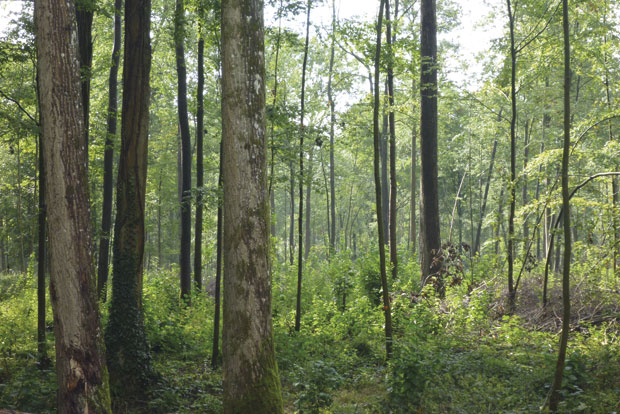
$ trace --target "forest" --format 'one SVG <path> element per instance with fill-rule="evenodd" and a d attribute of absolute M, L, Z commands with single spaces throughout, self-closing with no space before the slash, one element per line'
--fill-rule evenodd
<path fill-rule="evenodd" d="M 328 413 L 615 413 L 620 411 L 620 8 L 618 0 L 190 0 L 41 0 L 0 3 L 0 122 L 0 413 L 224 413 L 229 414 Z M 487 40 L 465 34 L 486 32 Z"/>

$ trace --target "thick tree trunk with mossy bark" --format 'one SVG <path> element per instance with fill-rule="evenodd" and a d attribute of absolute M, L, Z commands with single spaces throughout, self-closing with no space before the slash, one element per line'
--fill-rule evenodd
<path fill-rule="evenodd" d="M 37 0 L 35 4 L 35 11 L 41 115 L 44 119 L 42 132 L 46 183 L 46 203 L 48 207 L 50 270 L 50 295 L 53 309 L 56 344 L 56 368 L 58 383 L 57 409 L 60 414 L 89 413 L 111 413 L 109 388 L 95 287 L 94 268 L 92 264 L 92 248 L 88 185 L 85 158 L 83 111 L 80 95 L 80 70 L 77 52 L 77 32 L 74 3 L 55 0 Z"/>
<path fill-rule="evenodd" d="M 121 136 L 121 146 L 117 184 L 117 207 L 113 249 L 112 293 L 110 314 L 105 337 L 108 354 L 107 358 L 113 394 L 131 405 L 136 404 L 148 394 L 149 387 L 154 376 L 144 328 L 142 309 L 142 287 L 145 234 L 144 230 L 149 108 L 151 52 L 149 35 L 150 29 L 150 0 L 125 0 L 125 31 Z"/>
<path fill-rule="evenodd" d="M 263 7 L 261 0 L 223 0 L 222 5 L 222 112 L 223 129 L 224 241 L 223 365 L 224 413 L 278 414 L 283 412 L 279 375 L 275 357 L 271 313 L 270 236 L 270 215 L 266 168 L 266 141 Z"/>

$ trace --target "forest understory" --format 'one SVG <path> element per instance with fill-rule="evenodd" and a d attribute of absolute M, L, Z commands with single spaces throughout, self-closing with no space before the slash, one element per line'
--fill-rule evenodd
<path fill-rule="evenodd" d="M 476 261 L 473 286 L 469 269 L 463 269 L 442 300 L 428 287 L 420 293 L 416 273 L 409 264 L 403 274 L 407 281 L 393 281 L 394 357 L 387 363 L 382 338 L 383 324 L 375 257 L 361 258 L 355 261 L 342 256 L 307 269 L 308 290 L 303 297 L 306 307 L 301 332 L 294 332 L 294 268 L 277 265 L 274 280 L 274 325 L 277 354 L 286 413 L 540 413 L 551 384 L 561 324 L 560 279 L 551 272 L 549 303 L 542 311 L 542 273 L 539 265 L 528 272 L 518 293 L 514 315 L 508 313 L 504 278 L 488 276 L 489 272 L 502 273 L 489 258 Z M 213 317 L 213 298 L 207 294 L 195 294 L 191 308 L 179 306 L 176 268 L 148 272 L 145 278 L 144 297 L 145 326 L 160 381 L 141 410 L 117 406 L 113 412 L 186 413 L 222 413 L 221 369 L 212 369 L 210 351 Z M 571 331 L 560 412 L 604 414 L 620 411 L 620 290 L 612 272 L 587 272 L 573 274 Z M 54 360 L 45 368 L 37 363 L 36 330 L 36 290 L 30 275 L 3 274 L 0 298 L 0 407 L 32 413 L 56 413 Z M 48 323 L 48 343 L 52 344 L 51 322 Z"/>

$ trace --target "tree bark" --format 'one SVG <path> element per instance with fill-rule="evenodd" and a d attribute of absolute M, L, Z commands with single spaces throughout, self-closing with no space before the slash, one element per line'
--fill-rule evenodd
<path fill-rule="evenodd" d="M 517 54 L 515 46 L 514 21 L 513 9 L 511 5 L 511 0 L 507 0 L 507 7 L 509 20 L 510 40 L 511 83 L 511 96 L 510 94 L 511 106 L 510 135 L 510 173 L 509 196 L 510 205 L 509 210 L 508 235 L 507 260 L 508 262 L 508 304 L 510 311 L 513 311 L 516 297 L 516 293 L 514 289 L 514 262 L 514 240 L 515 236 L 514 229 L 514 223 L 516 203 L 516 130 L 517 113 L 516 90 L 516 66 Z"/>
<path fill-rule="evenodd" d="M 563 26 L 564 48 L 564 132 L 562 166 L 562 196 L 564 239 L 564 254 L 562 291 L 563 305 L 562 330 L 554 379 L 550 392 L 549 405 L 551 412 L 557 412 L 558 407 L 561 396 L 560 392 L 562 383 L 570 324 L 570 288 L 571 238 L 570 201 L 568 186 L 568 175 L 570 148 L 570 131 L 571 127 L 570 104 L 570 85 L 571 81 L 569 27 L 568 0 L 563 0 Z"/>
<path fill-rule="evenodd" d="M 388 284 L 387 279 L 383 223 L 382 196 L 382 192 L 379 167 L 380 152 L 379 109 L 380 102 L 379 89 L 375 87 L 373 111 L 373 133 L 374 155 L 373 160 L 375 187 L 375 195 L 378 238 L 378 247 L 379 251 L 383 306 L 385 320 L 386 358 L 390 359 L 392 355 L 392 335 L 391 310 Z M 384 7 L 387 0 L 381 0 L 376 30 L 377 30 L 375 61 L 375 85 L 378 85 L 380 73 L 381 41 L 383 14 Z"/>
<path fill-rule="evenodd" d="M 283 412 L 279 375 L 275 355 L 271 314 L 270 235 L 270 218 L 266 168 L 264 38 L 262 0 L 223 0 L 222 5 L 222 125 L 223 137 L 224 231 L 224 285 L 223 362 L 224 414 L 244 413 L 275 414 Z"/>
<path fill-rule="evenodd" d="M 108 355 L 108 365 L 113 394 L 130 405 L 143 401 L 148 393 L 153 379 L 153 370 L 143 322 L 142 297 L 145 230 L 144 226 L 149 114 L 151 51 L 149 36 L 151 4 L 149 0 L 125 0 L 125 11 L 122 114 L 121 125 L 121 140 L 116 195 L 116 220 L 114 228 L 112 290 L 109 319 L 105 336 Z"/>
<path fill-rule="evenodd" d="M 76 0 L 76 14 L 79 54 L 81 78 L 81 95 L 83 111 L 85 152 L 85 159 L 88 167 L 89 127 L 90 103 L 90 85 L 92 66 L 93 45 L 92 38 L 92 28 L 95 3 L 87 0 Z"/>
<path fill-rule="evenodd" d="M 202 238 L 203 216 L 203 199 L 202 194 L 204 182 L 203 155 L 204 113 L 203 103 L 204 85 L 204 40 L 203 25 L 202 21 L 204 13 L 201 4 L 199 13 L 200 18 L 199 29 L 198 52 L 198 66 L 197 70 L 198 74 L 197 92 L 196 135 L 196 155 L 197 159 L 196 170 L 196 186 L 197 190 L 196 197 L 195 240 L 194 251 L 194 283 L 197 291 L 202 291 Z"/>
<path fill-rule="evenodd" d="M 417 132 L 415 116 L 413 116 L 411 139 L 411 170 L 410 201 L 410 217 L 409 240 L 411 244 L 410 248 L 408 249 L 415 258 L 417 251 L 417 242 L 416 213 L 416 207 L 417 199 L 416 195 L 417 189 Z M 415 77 L 412 77 L 412 95 L 415 95 Z"/>
<path fill-rule="evenodd" d="M 191 301 L 191 177 L 191 166 L 192 158 L 187 103 L 187 83 L 186 66 L 184 52 L 185 28 L 185 17 L 184 0 L 176 0 L 175 17 L 175 30 L 174 34 L 177 75 L 178 112 L 181 141 L 182 173 L 181 225 L 180 254 L 180 280 L 181 298 L 188 303 Z"/>
<path fill-rule="evenodd" d="M 294 166 L 291 160 L 289 164 L 290 176 L 289 180 L 290 188 L 289 186 L 290 204 L 290 214 L 289 249 L 289 262 L 291 266 L 294 264 L 295 238 L 294 240 L 295 212 L 295 175 Z"/>
<path fill-rule="evenodd" d="M 335 106 L 332 88 L 333 73 L 335 53 L 336 19 L 336 0 L 332 0 L 332 39 L 330 52 L 329 75 L 327 89 L 329 108 L 330 106 L 330 151 L 329 149 L 330 163 L 329 172 L 330 208 L 329 216 L 330 218 L 330 227 L 329 236 L 330 254 L 335 254 L 336 236 L 336 212 L 335 189 L 335 159 L 334 155 L 335 125 Z"/>
<path fill-rule="evenodd" d="M 299 163 L 300 170 L 299 179 L 299 205 L 298 228 L 298 267 L 297 290 L 296 303 L 295 326 L 295 331 L 300 331 L 301 321 L 301 297 L 302 287 L 303 265 L 303 207 L 304 165 L 304 144 L 305 128 L 304 124 L 305 110 L 305 86 L 309 39 L 310 16 L 311 8 L 311 0 L 307 0 L 306 33 L 304 49 L 304 55 L 302 69 L 302 75 L 300 113 L 300 132 Z M 305 231 L 310 231 L 307 227 Z"/>
<path fill-rule="evenodd" d="M 39 157 L 38 162 L 39 169 L 38 182 L 39 186 L 38 201 L 38 239 L 37 262 L 37 345 L 39 368 L 47 368 L 49 364 L 49 360 L 47 354 L 46 329 L 45 323 L 46 315 L 46 243 L 46 218 L 47 214 L 46 209 L 45 195 L 46 191 L 44 159 L 44 142 L 42 132 L 42 122 L 43 118 L 39 111 L 39 132 L 38 136 L 39 144 Z M 40 100 L 38 76 L 37 74 L 37 91 L 38 99 Z M 3 269 L 0 266 L 0 273 Z M 0 254 L 4 254 L 1 249 Z"/>
<path fill-rule="evenodd" d="M 389 150 L 390 154 L 389 169 L 390 178 L 389 223 L 389 236 L 390 256 L 391 274 L 393 279 L 397 279 L 398 274 L 397 233 L 397 188 L 396 165 L 396 138 L 395 125 L 394 102 L 394 85 L 393 62 L 394 57 L 392 48 L 392 44 L 396 37 L 392 35 L 392 22 L 390 16 L 390 0 L 385 0 L 386 22 L 386 36 L 388 53 L 387 70 L 388 101 L 389 141 Z M 396 20 L 397 9 L 395 15 Z"/>
<path fill-rule="evenodd" d="M 95 287 L 94 269 L 92 265 L 91 232 L 87 172 L 84 160 L 85 155 L 83 113 L 80 97 L 80 71 L 77 53 L 77 30 L 73 2 L 36 0 L 35 15 L 38 72 L 40 76 L 40 106 L 43 119 L 43 151 L 46 186 L 46 203 L 49 208 L 50 294 L 54 316 L 54 326 L 56 342 L 56 368 L 58 384 L 57 410 L 61 414 L 86 413 L 111 413 L 105 358 Z"/>
<path fill-rule="evenodd" d="M 118 78 L 118 72 L 120 61 L 121 39 L 121 11 L 123 0 L 115 0 L 114 29 L 114 41 L 112 53 L 112 63 L 109 74 L 109 89 L 107 123 L 107 131 L 105 143 L 104 160 L 103 202 L 102 213 L 101 236 L 100 240 L 98 260 L 98 274 L 97 285 L 98 297 L 105 302 L 107 298 L 107 284 L 109 272 L 109 249 L 111 232 L 112 216 L 113 184 L 114 144 L 116 139 L 117 131 L 117 115 L 118 107 L 117 100 Z"/>
<path fill-rule="evenodd" d="M 220 364 L 219 346 L 220 330 L 221 291 L 222 259 L 222 252 L 223 216 L 223 201 L 221 195 L 218 198 L 217 220 L 216 241 L 216 273 L 214 293 L 214 323 L 213 332 L 212 355 L 211 364 L 214 369 Z M 220 140 L 220 161 L 218 177 L 218 188 L 221 194 L 223 187 L 223 146 Z"/>
<path fill-rule="evenodd" d="M 422 233 L 420 250 L 421 254 L 421 264 L 422 284 L 424 284 L 430 275 L 439 275 L 439 261 L 432 260 L 440 251 L 440 228 L 438 198 L 437 157 L 437 97 L 438 93 L 437 74 L 437 42 L 436 5 L 435 0 L 421 0 L 421 80 L 420 84 L 421 94 L 421 195 L 421 229 Z M 438 280 L 438 293 L 443 294 L 443 281 Z"/>

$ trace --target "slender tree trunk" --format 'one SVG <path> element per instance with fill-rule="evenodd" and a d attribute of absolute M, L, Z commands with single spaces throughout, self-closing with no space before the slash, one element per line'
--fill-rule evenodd
<path fill-rule="evenodd" d="M 289 165 L 290 175 L 290 180 L 289 178 L 290 185 L 289 189 L 290 199 L 290 222 L 289 245 L 289 260 L 291 267 L 294 263 L 295 239 L 294 240 L 295 208 L 295 175 L 294 166 L 292 161 L 290 161 Z"/>
<path fill-rule="evenodd" d="M 223 390 L 224 414 L 250 413 L 261 414 L 283 414 L 279 375 L 275 357 L 271 313 L 270 232 L 269 196 L 267 187 L 265 97 L 264 40 L 262 0 L 225 0 L 222 4 L 222 103 L 224 215 L 224 257 Z"/>
<path fill-rule="evenodd" d="M 473 254 L 477 253 L 480 249 L 480 242 L 482 226 L 486 210 L 488 196 L 490 185 L 493 169 L 497 148 L 498 140 L 494 140 L 493 146 L 491 154 L 491 158 L 487 175 L 481 210 L 480 212 L 480 216 L 476 232 L 476 236 L 473 248 Z"/>
<path fill-rule="evenodd" d="M 531 133 L 533 128 L 534 123 L 532 119 L 531 125 L 530 127 L 530 122 L 526 120 L 524 128 L 524 165 L 523 169 L 526 170 L 528 162 L 529 154 L 529 146 L 531 137 Z M 529 233 L 528 216 L 526 213 L 523 220 L 523 254 L 525 255 L 528 249 Z M 528 203 L 528 194 L 527 175 L 525 172 L 522 177 L 523 181 L 522 192 L 522 205 L 525 207 Z M 524 260 L 528 260 L 527 259 L 524 255 Z"/>
<path fill-rule="evenodd" d="M 163 263 L 162 248 L 162 212 L 162 176 L 163 172 L 160 168 L 159 174 L 157 200 L 157 247 L 158 263 L 158 267 L 161 268 Z"/>
<path fill-rule="evenodd" d="M 105 337 L 108 354 L 108 365 L 113 393 L 120 399 L 131 405 L 145 401 L 154 377 L 149 349 L 144 328 L 142 308 L 142 298 L 145 232 L 145 202 L 147 167 L 151 57 L 150 36 L 150 15 L 151 5 L 149 0 L 125 0 L 124 46 L 121 139 L 116 195 L 116 219 L 114 229 L 113 253 L 112 292 L 109 318 Z"/>
<path fill-rule="evenodd" d="M 49 364 L 47 352 L 46 331 L 46 326 L 45 322 L 46 316 L 46 268 L 45 264 L 46 258 L 46 205 L 45 198 L 46 189 L 44 159 L 44 143 L 41 131 L 43 118 L 40 114 L 39 119 L 39 126 L 40 128 L 38 137 L 40 150 L 38 160 L 39 171 L 38 180 L 39 185 L 38 202 L 38 227 L 37 276 L 37 340 L 38 360 L 40 368 L 47 368 Z M 40 100 L 38 76 L 37 75 L 37 95 Z M 0 266 L 0 271 L 4 270 Z M 1 250 L 0 254 L 4 254 Z"/>
<path fill-rule="evenodd" d="M 308 158 L 308 167 L 306 171 L 306 180 L 307 180 L 305 201 L 306 205 L 305 210 L 305 230 L 304 257 L 304 261 L 308 260 L 309 255 L 312 243 L 312 237 L 313 235 L 311 223 L 312 212 L 311 207 L 311 201 L 313 177 L 313 168 L 314 146 L 313 144 L 309 149 Z"/>
<path fill-rule="evenodd" d="M 389 194 L 389 182 L 388 167 L 389 161 L 388 156 L 389 146 L 388 148 L 389 138 L 389 120 L 386 105 L 382 105 L 383 114 L 382 115 L 382 125 L 380 147 L 381 164 L 382 208 L 382 216 L 384 235 L 384 242 L 389 244 Z M 387 88 L 387 83 L 386 81 L 384 94 L 387 96 L 388 93 Z"/>
<path fill-rule="evenodd" d="M 500 248 L 500 229 L 503 224 L 504 215 L 503 211 L 504 201 L 504 196 L 505 188 L 502 186 L 499 199 L 496 224 L 495 233 L 495 256 L 498 256 L 500 251 L 499 246 Z"/>
<path fill-rule="evenodd" d="M 571 117 L 570 110 L 570 87 L 571 79 L 568 4 L 568 0 L 563 0 L 564 68 L 564 135 L 562 165 L 562 204 L 563 210 L 564 246 L 563 281 L 562 285 L 563 307 L 562 330 L 554 379 L 550 392 L 549 405 L 551 412 L 557 412 L 558 406 L 561 396 L 560 392 L 562 383 L 570 324 L 570 286 L 571 242 L 571 226 L 570 203 L 568 185 L 568 171 L 569 165 Z"/>
<path fill-rule="evenodd" d="M 392 355 L 392 333 L 391 310 L 389 292 L 389 287 L 387 279 L 385 251 L 383 222 L 382 197 L 382 190 L 380 178 L 379 165 L 380 152 L 379 143 L 380 138 L 379 123 L 379 107 L 380 103 L 379 88 L 375 88 L 373 114 L 374 155 L 373 159 L 375 188 L 375 197 L 377 218 L 378 238 L 378 244 L 380 263 L 380 269 L 382 289 L 383 306 L 385 321 L 386 353 L 386 358 L 390 359 Z M 379 85 L 381 48 L 381 41 L 383 14 L 385 4 L 387 0 L 381 0 L 377 24 L 377 33 L 375 59 L 375 69 L 374 80 L 375 85 Z"/>
<path fill-rule="evenodd" d="M 537 227 L 537 238 L 536 257 L 538 261 L 542 260 L 541 239 L 541 233 L 540 224 Z M 541 182 L 540 178 L 538 178 L 536 188 L 536 200 L 538 204 L 540 198 Z M 544 131 L 543 134 L 543 138 L 541 144 L 540 151 L 541 155 L 544 151 Z M 539 216 L 540 212 L 540 207 L 537 207 L 537 211 L 536 215 Z M 542 164 L 538 171 L 540 177 L 542 170 Z M 543 229 L 545 224 L 543 219 Z M 543 124 L 544 126 L 544 121 Z"/>
<path fill-rule="evenodd" d="M 396 164 L 396 138 L 395 125 L 394 102 L 394 91 L 393 56 L 392 44 L 395 39 L 395 32 L 392 36 L 392 22 L 390 16 L 390 0 L 385 0 L 386 24 L 386 36 L 388 53 L 387 70 L 388 99 L 389 143 L 390 160 L 389 163 L 390 184 L 389 219 L 389 235 L 391 274 L 393 279 L 397 279 L 398 275 L 397 215 L 397 187 Z M 397 8 L 394 16 L 396 21 L 397 15 Z"/>
<path fill-rule="evenodd" d="M 17 181 L 16 185 L 17 195 L 17 207 L 16 224 L 18 236 L 20 253 L 19 254 L 20 272 L 26 273 L 25 251 L 24 240 L 24 236 L 22 226 L 22 188 L 21 184 L 22 180 L 21 169 L 21 136 L 18 135 L 16 143 L 17 151 Z"/>
<path fill-rule="evenodd" d="M 329 152 L 330 160 L 329 174 L 330 190 L 330 211 L 329 215 L 330 219 L 330 254 L 335 253 L 336 237 L 336 208 L 335 185 L 335 160 L 334 156 L 335 124 L 335 105 L 332 88 L 333 72 L 335 53 L 336 21 L 336 0 L 332 0 L 332 38 L 330 52 L 329 75 L 327 89 L 328 99 L 330 110 L 330 148 Z"/>
<path fill-rule="evenodd" d="M 517 54 L 515 46 L 514 21 L 513 9 L 511 4 L 511 0 L 507 0 L 507 7 L 509 20 L 510 40 L 511 78 L 511 110 L 510 133 L 510 174 L 509 197 L 510 204 L 509 211 L 508 234 L 507 260 L 508 262 L 508 305 L 511 312 L 513 311 L 516 297 L 516 293 L 514 289 L 514 240 L 515 236 L 514 229 L 514 223 L 516 203 L 516 128 L 517 114 L 516 91 L 516 66 Z"/>
<path fill-rule="evenodd" d="M 300 132 L 299 163 L 300 170 L 299 179 L 299 205 L 298 228 L 298 265 L 297 292 L 296 303 L 295 326 L 295 331 L 299 331 L 301 324 L 301 296 L 302 286 L 303 264 L 303 196 L 304 174 L 303 162 L 304 158 L 304 144 L 305 128 L 304 124 L 305 110 L 305 86 L 307 62 L 309 42 L 310 13 L 311 9 L 311 0 L 307 0 L 306 30 L 306 37 L 304 49 L 304 55 L 302 69 L 301 102 L 300 107 Z M 306 231 L 310 231 L 307 227 Z"/>
<path fill-rule="evenodd" d="M 92 264 L 91 231 L 85 150 L 83 142 L 83 110 L 80 95 L 80 70 L 77 52 L 77 39 L 74 2 L 36 0 L 35 5 L 35 21 L 38 59 L 37 64 L 40 77 L 40 105 L 43 122 L 42 127 L 46 201 L 48 207 L 50 264 L 50 294 L 54 316 L 54 326 L 56 342 L 56 369 L 58 384 L 57 409 L 59 414 L 90 413 L 111 413 L 110 398 L 95 283 L 94 268 Z"/>
<path fill-rule="evenodd" d="M 196 188 L 197 186 L 196 201 L 195 235 L 194 266 L 194 283 L 197 291 L 202 291 L 202 238 L 203 216 L 203 200 L 202 193 L 204 182 L 203 157 L 204 114 L 203 102 L 204 82 L 204 36 L 202 22 L 204 12 L 200 5 L 199 15 L 201 20 L 199 26 L 198 55 L 198 66 L 197 70 L 198 74 L 197 94 L 196 135 L 196 154 L 197 158 L 196 173 Z"/>
<path fill-rule="evenodd" d="M 101 236 L 99 245 L 97 291 L 98 297 L 105 302 L 107 298 L 107 284 L 109 272 L 109 250 L 112 220 L 113 180 L 114 146 L 117 133 L 117 115 L 118 107 L 117 100 L 118 72 L 120 61 L 121 39 L 121 17 L 123 0 L 115 0 L 114 29 L 114 41 L 112 53 L 112 64 L 110 68 L 108 84 L 109 86 L 107 124 L 107 131 L 105 143 L 104 160 L 103 205 L 102 209 Z"/>
<path fill-rule="evenodd" d="M 191 301 L 191 175 L 191 166 L 192 158 L 187 103 L 187 83 L 186 66 L 184 52 L 185 28 L 185 13 L 184 0 L 176 0 L 175 19 L 175 31 L 174 35 L 177 73 L 177 86 L 178 106 L 179 126 L 181 139 L 182 171 L 181 229 L 180 250 L 180 286 L 182 299 L 188 303 Z"/>
<path fill-rule="evenodd" d="M 86 165 L 88 166 L 89 128 L 90 102 L 90 84 L 92 65 L 93 46 L 92 37 L 92 27 L 95 3 L 87 0 L 76 0 L 76 16 L 81 79 L 81 96 L 83 108 L 84 136 Z"/>
<path fill-rule="evenodd" d="M 417 181 L 417 133 L 415 116 L 414 115 L 412 124 L 411 143 L 411 171 L 410 204 L 410 215 L 409 240 L 411 244 L 409 251 L 415 257 L 417 250 L 416 246 L 417 242 L 416 215 L 416 207 L 417 199 L 416 195 Z M 412 96 L 415 95 L 415 77 L 412 77 Z"/>
<path fill-rule="evenodd" d="M 439 261 L 433 260 L 440 250 L 440 228 L 438 198 L 437 157 L 437 97 L 438 93 L 437 72 L 437 42 L 436 5 L 435 0 L 422 0 L 421 5 L 421 88 L 421 195 L 421 229 L 422 233 L 420 250 L 421 254 L 421 265 L 422 283 L 424 284 L 431 275 L 439 276 Z M 438 292 L 443 295 L 443 282 L 438 280 Z"/>
<path fill-rule="evenodd" d="M 214 369 L 220 364 L 219 346 L 220 330 L 221 289 L 222 257 L 222 252 L 223 216 L 223 200 L 220 195 L 218 200 L 217 219 L 216 242 L 216 271 L 214 295 L 214 323 L 213 332 L 212 355 L 211 364 Z M 219 161 L 218 186 L 220 193 L 223 188 L 223 145 L 220 141 L 220 157 Z"/>

